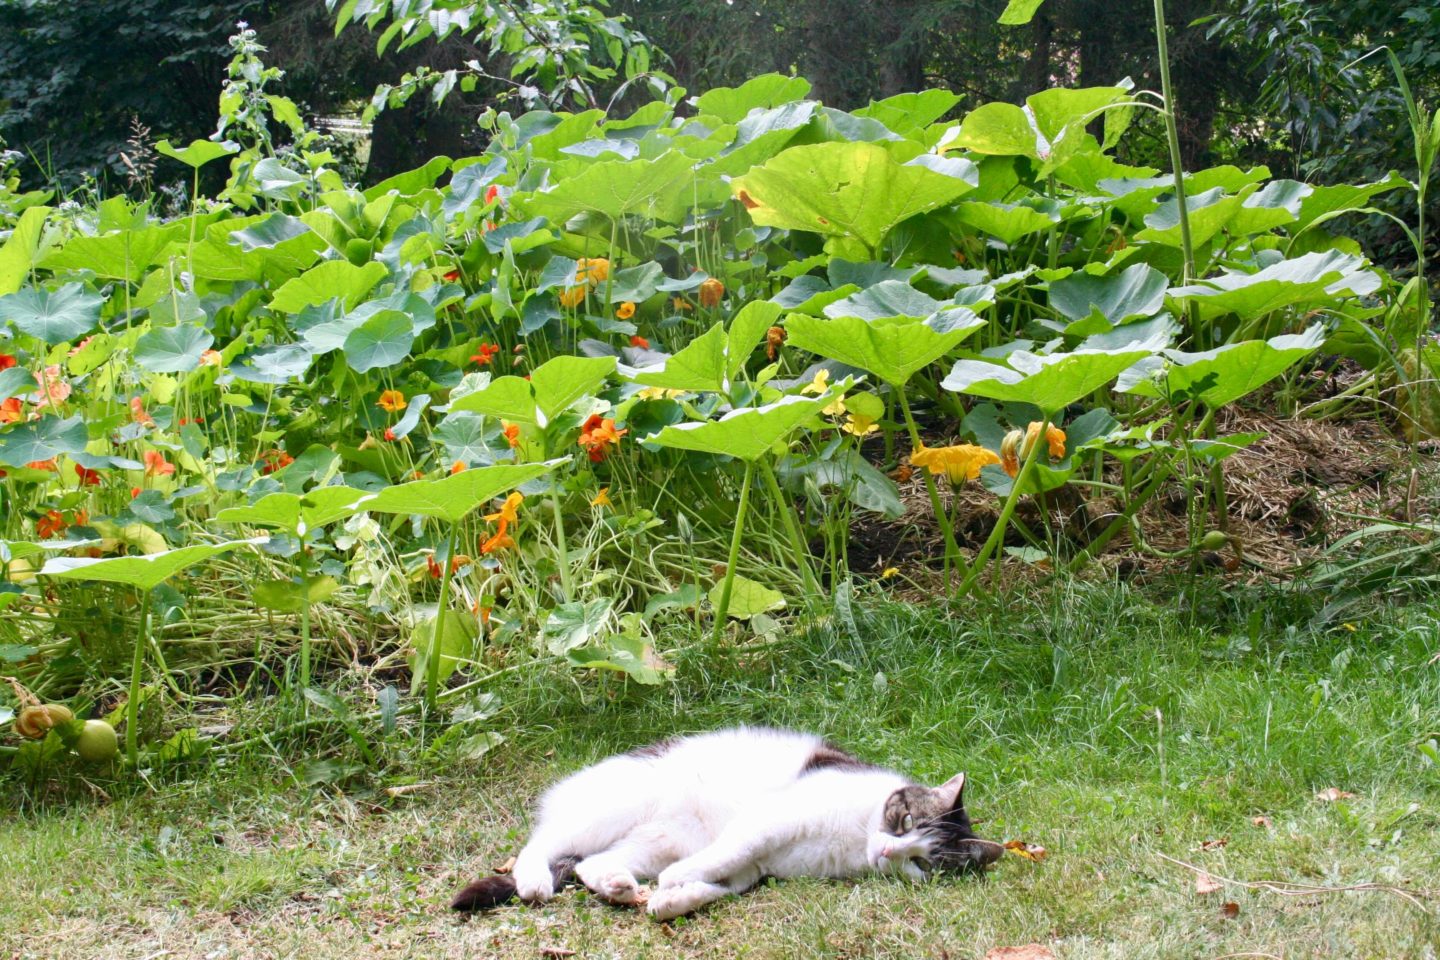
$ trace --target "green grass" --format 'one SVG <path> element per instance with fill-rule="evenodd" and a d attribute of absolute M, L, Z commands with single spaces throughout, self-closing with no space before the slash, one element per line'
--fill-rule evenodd
<path fill-rule="evenodd" d="M 339 742 L 287 743 L 146 791 L 96 782 L 115 796 L 36 800 L 0 818 L 0 956 L 133 957 L 534 957 L 553 946 L 587 957 L 980 957 L 993 946 L 1044 942 L 1060 957 L 1426 957 L 1440 939 L 1440 899 L 1421 909 L 1392 892 L 1336 892 L 1294 897 L 1238 887 L 1201 897 L 1193 874 L 1160 858 L 1164 853 L 1235 879 L 1342 885 L 1371 882 L 1440 896 L 1440 774 L 1416 746 L 1440 731 L 1440 605 L 1421 603 L 1316 631 L 1306 626 L 1318 600 L 1273 593 L 1209 594 L 1193 602 L 1079 585 L 991 610 L 882 606 L 860 616 L 858 638 L 829 625 L 764 646 L 681 656 L 676 683 L 646 690 L 548 669 L 514 674 L 495 690 L 503 707 L 490 724 L 508 740 L 477 764 L 421 743 L 419 729 L 405 726 L 380 744 L 385 768 L 344 788 L 300 786 L 290 762 Z M 669 734 L 742 722 L 792 725 L 819 730 L 863 755 L 935 782 L 963 767 L 972 777 L 968 800 L 982 836 L 1026 839 L 1050 850 L 1042 864 L 1007 856 L 985 879 L 908 886 L 891 880 L 779 883 L 667 927 L 570 893 L 544 909 L 508 908 L 464 922 L 443 909 L 454 886 L 510 857 L 524 840 L 526 805 L 548 780 L 611 752 Z M 1328 786 L 1354 792 L 1356 799 L 1326 804 L 1314 796 Z M 397 798 L 385 789 L 403 783 L 415 789 Z M 1223 917 L 1223 902 L 1238 903 L 1238 917 Z"/>

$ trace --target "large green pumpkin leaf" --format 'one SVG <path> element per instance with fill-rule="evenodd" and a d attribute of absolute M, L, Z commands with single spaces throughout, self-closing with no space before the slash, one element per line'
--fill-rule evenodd
<path fill-rule="evenodd" d="M 686 210 L 684 191 L 677 188 L 680 181 L 691 176 L 692 160 L 677 151 L 670 151 L 654 159 L 617 160 L 592 163 L 575 176 L 563 179 L 551 190 L 516 199 L 515 205 L 529 216 L 545 216 L 553 223 L 562 224 L 578 213 L 588 212 L 616 220 L 628 215 L 646 216 L 665 222 L 675 221 Z"/>
<path fill-rule="evenodd" d="M 857 317 L 866 321 L 894 317 L 905 317 L 916 319 L 927 317 L 944 308 L 946 304 L 929 296 L 902 280 L 885 280 L 826 306 L 823 311 L 827 317 Z"/>
<path fill-rule="evenodd" d="M 562 355 L 553 358 L 533 371 L 528 381 L 516 376 L 499 377 L 483 388 L 458 399 L 451 404 L 451 411 L 472 411 L 514 422 L 544 426 L 582 397 L 594 393 L 616 367 L 615 357 L 582 357 Z"/>
<path fill-rule="evenodd" d="M 193 169 L 197 169 L 219 158 L 240 152 L 238 144 L 230 141 L 193 140 L 188 147 L 174 147 L 167 138 L 156 143 L 156 151 L 163 155 L 174 159 Z"/>
<path fill-rule="evenodd" d="M 511 490 L 567 462 L 569 457 L 544 462 L 523 464 L 500 464 L 473 468 L 441 478 L 415 481 L 385 488 L 364 503 L 364 510 L 382 513 L 429 516 L 450 523 L 457 523 L 476 508 L 481 507 L 500 494 Z"/>
<path fill-rule="evenodd" d="M 1297 258 L 1277 262 L 1254 273 L 1235 272 L 1201 280 L 1193 284 L 1172 289 L 1170 296 L 1190 298 L 1204 317 L 1234 313 L 1243 318 L 1254 318 L 1294 304 L 1334 301 L 1342 297 L 1367 295 L 1378 289 L 1381 281 L 1379 275 L 1367 268 L 1363 257 L 1332 250 L 1307 254 Z"/>
<path fill-rule="evenodd" d="M 0 298 L 0 321 L 10 321 L 20 330 L 49 344 L 57 344 L 72 341 L 93 329 L 98 324 L 103 300 L 99 295 L 89 292 L 79 283 L 70 283 L 54 291 L 39 287 L 28 288 Z"/>
<path fill-rule="evenodd" d="M 893 227 L 910 217 L 944 206 L 973 189 L 971 183 L 921 167 L 902 165 L 881 145 L 857 142 L 831 142 L 790 148 L 732 183 L 732 191 L 747 208 L 754 223 L 857 239 L 873 252 Z"/>
<path fill-rule="evenodd" d="M 653 685 L 661 683 L 667 672 L 674 671 L 655 656 L 653 650 L 640 636 L 628 633 L 612 633 L 607 636 L 604 645 L 589 645 L 571 649 L 566 652 L 567 659 L 574 666 L 591 669 L 604 669 L 624 673 L 640 684 Z"/>
<path fill-rule="evenodd" d="M 9 237 L 0 248 L 0 296 L 11 294 L 20 288 L 33 266 L 50 208 L 42 206 L 26 209 L 20 216 Z"/>
<path fill-rule="evenodd" d="M 307 307 L 322 304 L 334 299 L 342 299 L 347 309 L 354 309 L 371 289 L 388 274 L 384 265 L 373 261 L 358 267 L 346 261 L 337 260 L 322 262 L 282 285 L 275 293 L 270 305 L 276 311 L 293 314 Z"/>
<path fill-rule="evenodd" d="M 184 323 L 169 327 L 162 327 L 153 329 L 140 336 L 136 342 L 133 357 L 139 366 L 152 372 L 170 373 L 187 372 L 198 368 L 202 354 L 213 345 L 214 337 L 210 332 L 195 324 Z"/>
<path fill-rule="evenodd" d="M 278 528 L 297 536 L 319 529 L 335 521 L 349 517 L 375 495 L 344 486 L 326 486 L 317 488 L 303 495 L 283 492 L 269 494 L 253 504 L 227 508 L 216 514 L 216 521 Z"/>
<path fill-rule="evenodd" d="M 959 204 L 955 215 L 960 221 L 1000 240 L 1008 246 L 1012 246 L 1022 237 L 1051 228 L 1059 222 L 1059 215 L 1050 215 L 1023 204 L 1009 204 L 976 202 L 972 201 Z"/>
<path fill-rule="evenodd" d="M 1097 312 L 1113 326 L 1130 319 L 1151 316 L 1163 309 L 1168 283 L 1165 275 L 1147 264 L 1136 264 L 1116 274 L 1099 277 L 1082 271 L 1049 284 L 1049 299 L 1051 307 L 1070 320 L 1082 320 Z"/>
<path fill-rule="evenodd" d="M 739 87 L 720 87 L 709 90 L 695 98 L 696 115 L 716 117 L 724 123 L 737 123 L 746 117 L 752 110 L 773 108 L 785 103 L 801 100 L 810 92 L 811 84 L 803 78 L 770 73 L 751 78 Z"/>
<path fill-rule="evenodd" d="M 439 678 L 442 682 L 450 677 L 462 662 L 473 657 L 475 640 L 478 635 L 478 625 L 475 618 L 462 615 L 450 609 L 418 624 L 411 634 L 412 660 L 412 695 L 418 693 L 428 677 L 428 656 L 434 642 L 436 629 L 439 629 Z"/>
<path fill-rule="evenodd" d="M 777 304 L 764 301 L 752 301 L 744 306 L 731 321 L 726 347 L 727 357 L 727 375 L 733 380 L 740 372 L 749 358 L 768 330 L 778 320 L 781 310 Z"/>
<path fill-rule="evenodd" d="M 723 324 L 717 324 L 704 334 L 695 338 L 681 350 L 658 364 L 636 369 L 626 378 L 644 386 L 679 390 L 719 392 L 725 390 L 727 336 Z"/>
<path fill-rule="evenodd" d="M 1152 397 L 1168 396 L 1174 399 L 1197 399 L 1211 407 L 1219 407 L 1239 399 L 1274 379 L 1296 362 L 1318 349 L 1324 340 L 1322 324 L 1314 324 L 1303 333 L 1230 344 L 1213 350 L 1194 353 L 1169 350 L 1140 362 L 1120 376 L 1116 391 Z"/>
<path fill-rule="evenodd" d="M 821 320 L 802 314 L 792 314 L 785 320 L 789 341 L 792 345 L 868 371 L 891 385 L 902 386 L 915 373 L 942 357 L 966 338 L 986 325 L 985 321 L 966 308 L 956 307 L 939 312 L 924 320 L 902 316 L 869 320 L 851 315 Z"/>
<path fill-rule="evenodd" d="M 101 581 L 129 585 L 143 591 L 152 590 L 173 575 L 190 566 L 240 547 L 264 543 L 265 537 L 212 544 L 193 545 L 151 554 L 106 558 L 66 557 L 49 560 L 39 572 L 43 576 L 90 581 Z"/>
<path fill-rule="evenodd" d="M 779 441 L 833 400 L 828 394 L 818 398 L 788 396 L 768 405 L 731 411 L 718 420 L 670 425 L 645 440 L 660 446 L 717 454 L 753 461 L 767 453 Z"/>
<path fill-rule="evenodd" d="M 947 90 L 931 89 L 923 91 L 902 93 L 879 101 L 873 101 L 866 107 L 853 111 L 854 116 L 875 119 L 897 134 L 913 138 L 931 124 L 938 120 L 961 100 L 960 96 Z"/>
<path fill-rule="evenodd" d="M 945 389 L 1006 402 L 1029 403 L 1049 415 L 1055 414 L 1109 382 L 1124 370 L 1150 354 L 1148 350 L 1100 351 L 1079 350 L 1069 353 L 1039 355 L 1017 349 L 1005 357 L 1008 366 L 977 360 L 959 360 L 941 384 Z"/>

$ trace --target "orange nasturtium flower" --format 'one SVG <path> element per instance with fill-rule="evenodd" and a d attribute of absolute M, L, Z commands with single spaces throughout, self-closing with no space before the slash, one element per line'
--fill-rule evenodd
<path fill-rule="evenodd" d="M 23 402 L 19 397 L 10 397 L 0 404 L 0 423 L 15 423 L 24 419 Z"/>
<path fill-rule="evenodd" d="M 156 423 L 144 408 L 143 398 L 140 396 L 135 396 L 129 401 L 129 405 L 131 412 L 133 421 L 145 427 L 154 427 Z"/>
<path fill-rule="evenodd" d="M 265 475 L 273 474 L 294 462 L 294 458 L 278 448 L 273 448 L 261 454 L 263 464 L 261 472 Z"/>
<path fill-rule="evenodd" d="M 26 466 L 28 469 L 54 472 L 58 471 L 57 459 L 53 457 L 48 459 L 28 462 Z"/>
<path fill-rule="evenodd" d="M 719 305 L 725 294 L 724 284 L 719 280 L 713 277 L 707 279 L 700 284 L 698 291 L 698 300 L 703 307 L 714 307 Z"/>
<path fill-rule="evenodd" d="M 162 452 L 155 450 L 146 450 L 143 455 L 143 459 L 145 466 L 144 471 L 146 476 L 166 476 L 173 475 L 176 471 L 175 465 L 167 461 Z"/>
<path fill-rule="evenodd" d="M 616 317 L 621 320 L 627 320 L 633 317 L 636 312 L 636 303 L 629 301 L 623 301 L 616 310 Z"/>
<path fill-rule="evenodd" d="M 387 412 L 394 413 L 405 409 L 408 405 L 402 391 L 394 389 L 382 391 L 376 405 Z"/>
<path fill-rule="evenodd" d="M 968 480 L 978 479 L 983 465 L 1000 463 L 1001 459 L 988 449 L 972 444 L 964 444 L 933 448 L 922 445 L 912 453 L 910 459 L 912 466 L 927 468 L 932 475 L 946 475 L 953 485 L 958 485 Z"/>
<path fill-rule="evenodd" d="M 0 371 L 17 366 L 18 361 L 15 356 L 10 354 L 0 353 Z"/>
<path fill-rule="evenodd" d="M 202 366 L 220 366 L 223 358 L 219 351 L 212 349 L 207 349 L 200 355 L 200 362 Z"/>
<path fill-rule="evenodd" d="M 456 460 L 450 469 L 450 475 L 454 475 L 464 471 L 467 467 L 465 462 Z"/>
<path fill-rule="evenodd" d="M 672 307 L 676 310 L 682 312 L 686 312 L 694 309 L 693 305 L 686 299 L 677 296 L 672 298 Z"/>
<path fill-rule="evenodd" d="M 35 374 L 36 382 L 40 389 L 41 397 L 37 404 L 42 407 L 48 404 L 55 408 L 72 394 L 72 387 L 64 378 L 60 365 L 50 365 L 45 367 L 43 371 Z"/>
<path fill-rule="evenodd" d="M 524 499 L 523 495 L 517 491 L 510 494 L 497 512 L 485 515 L 484 520 L 498 523 L 496 533 L 482 544 L 480 548 L 482 554 L 488 554 L 496 550 L 514 546 L 514 540 L 508 534 L 509 525 L 518 522 L 518 510 Z"/>
<path fill-rule="evenodd" d="M 615 421 L 610 418 L 603 418 L 598 414 L 592 414 L 584 423 L 577 443 L 586 449 L 590 460 L 597 463 L 603 461 L 608 454 L 607 446 L 618 446 L 621 438 L 628 433 L 628 429 L 615 430 Z"/>
<path fill-rule="evenodd" d="M 78 478 L 79 486 L 85 486 L 100 485 L 101 479 L 98 471 L 85 467 L 77 462 L 74 466 L 74 470 Z"/>
<path fill-rule="evenodd" d="M 495 355 L 499 353 L 501 349 L 498 345 L 487 342 L 482 342 L 479 346 L 476 353 L 469 357 L 470 361 L 480 366 L 487 366 L 491 364 Z"/>
<path fill-rule="evenodd" d="M 650 342 L 645 338 L 637 334 L 630 337 L 630 346 L 643 349 L 650 349 Z"/>
<path fill-rule="evenodd" d="M 517 449 L 520 445 L 520 428 L 518 424 L 510 423 L 506 423 L 503 429 L 503 433 L 509 446 L 513 449 Z"/>
<path fill-rule="evenodd" d="M 600 489 L 596 495 L 590 501 L 591 507 L 613 506 L 609 496 L 609 486 Z"/>

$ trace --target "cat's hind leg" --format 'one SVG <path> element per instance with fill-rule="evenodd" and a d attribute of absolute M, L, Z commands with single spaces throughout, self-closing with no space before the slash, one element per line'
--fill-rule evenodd
<path fill-rule="evenodd" d="M 641 824 L 610 849 L 591 855 L 577 864 L 575 872 L 580 881 L 596 895 L 613 904 L 629 906 L 639 899 L 640 880 L 655 878 L 666 867 L 681 857 L 685 851 L 676 841 L 671 831 L 659 824 Z"/>

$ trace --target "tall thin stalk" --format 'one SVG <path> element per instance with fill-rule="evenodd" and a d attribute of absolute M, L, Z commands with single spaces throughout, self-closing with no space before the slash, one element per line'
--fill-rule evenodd
<path fill-rule="evenodd" d="M 721 638 L 728 614 L 746 515 L 748 510 L 750 493 L 755 466 L 753 461 L 747 460 L 745 467 L 734 529 L 731 540 L 719 603 L 715 612 L 715 620 L 712 636 L 713 643 L 718 644 Z"/>
<path fill-rule="evenodd" d="M 1164 5 L 1164 0 L 1154 0 L 1155 25 L 1166 129 L 1171 161 L 1183 257 L 1183 283 L 1188 284 L 1195 279 L 1195 261 L 1189 221 L 1173 88 L 1171 82 Z M 1190 319 L 1190 332 L 1193 337 L 1198 332 L 1195 328 L 1198 318 L 1193 309 L 1186 309 Z"/>
<path fill-rule="evenodd" d="M 947 593 L 951 584 L 951 571 L 952 563 L 957 571 L 962 570 L 964 566 L 948 515 L 943 506 L 933 477 L 928 470 L 922 470 L 923 477 L 932 506 L 932 510 L 936 520 L 941 529 L 945 542 L 944 576 Z M 912 445 L 912 450 L 918 450 L 922 444 L 919 433 L 903 388 L 897 388 L 895 392 L 900 404 Z"/>
<path fill-rule="evenodd" d="M 449 589 L 453 565 L 452 559 L 455 551 L 455 529 L 453 524 L 447 535 L 446 544 L 446 553 L 443 559 L 441 582 L 436 616 L 426 660 L 426 679 L 425 702 L 427 715 L 437 704 L 440 677 L 440 663 L 445 625 L 445 618 L 448 612 Z"/>
<path fill-rule="evenodd" d="M 141 601 L 138 630 L 133 657 L 128 700 L 126 706 L 126 757 L 132 769 L 138 768 L 138 731 L 141 679 L 144 662 L 144 653 L 148 640 L 151 603 L 151 590 L 141 590 Z"/>

